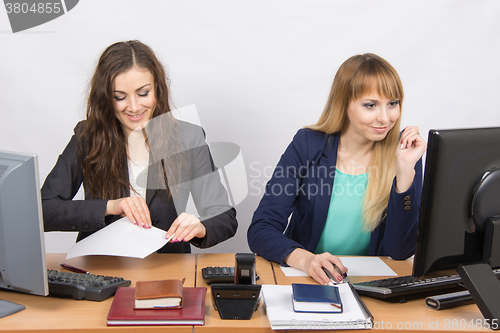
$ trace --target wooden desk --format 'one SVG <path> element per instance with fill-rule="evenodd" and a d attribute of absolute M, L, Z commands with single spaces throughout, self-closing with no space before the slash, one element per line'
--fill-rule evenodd
<path fill-rule="evenodd" d="M 121 332 L 135 332 L 139 327 L 106 327 L 106 319 L 113 298 L 110 298 L 102 302 L 82 301 L 52 297 L 37 296 L 5 291 L 0 291 L 0 298 L 24 305 L 26 309 L 13 315 L 0 319 L 0 332 L 39 332 L 74 332 L 78 330 L 88 330 L 94 333 L 107 332 L 111 329 L 117 329 Z M 48 269 L 64 270 L 58 264 L 64 262 L 97 274 L 122 277 L 132 281 L 132 287 L 138 280 L 177 279 L 186 278 L 185 286 L 195 286 L 195 272 L 196 254 L 152 254 L 146 259 L 140 259 L 117 257 L 95 256 L 82 257 L 65 260 L 65 254 L 47 254 L 47 265 Z M 168 332 L 192 332 L 192 326 L 173 326 Z M 163 332 L 166 327 L 158 326 L 143 326 L 139 329 L 150 332 Z"/>
<path fill-rule="evenodd" d="M 85 301 L 28 295 L 14 292 L 0 291 L 0 298 L 25 305 L 26 309 L 13 315 L 0 319 L 0 333 L 41 332 L 73 332 L 83 330 L 100 333 L 114 330 L 127 333 L 139 331 L 152 332 L 193 332 L 193 326 L 153 326 L 107 327 L 105 321 L 113 298 L 100 302 Z M 88 270 L 93 273 L 123 277 L 132 281 L 132 287 L 138 280 L 179 279 L 186 278 L 185 286 L 207 286 L 201 276 L 201 268 L 209 266 L 234 266 L 234 254 L 154 254 L 145 259 L 97 256 L 83 257 L 65 260 L 65 254 L 47 254 L 48 269 L 62 270 L 58 263 L 63 262 Z M 361 297 L 375 318 L 374 330 L 392 332 L 396 330 L 403 330 L 409 332 L 453 331 L 464 332 L 475 331 L 492 332 L 482 327 L 484 322 L 482 315 L 474 304 L 455 308 L 437 311 L 427 308 L 423 299 L 415 299 L 403 304 L 366 297 Z M 210 294 L 208 289 L 206 304 L 206 320 L 204 326 L 194 326 L 194 332 L 271 332 L 263 306 L 254 314 L 251 320 L 221 320 L 218 314 L 213 308 Z M 258 284 L 290 284 L 294 282 L 315 283 L 310 277 L 285 277 L 278 265 L 257 257 L 257 272 L 260 277 Z M 396 261 L 387 258 L 382 259 L 399 275 L 411 274 L 412 260 Z M 379 278 L 377 277 L 358 277 L 350 276 L 352 282 Z"/>
<path fill-rule="evenodd" d="M 222 320 L 213 306 L 210 288 L 203 280 L 201 273 L 202 268 L 210 266 L 235 266 L 235 258 L 234 254 L 198 254 L 197 265 L 196 286 L 207 287 L 205 322 L 205 326 L 194 326 L 195 333 L 200 332 L 207 333 L 212 332 L 217 333 L 223 331 L 229 332 L 238 331 L 239 333 L 248 332 L 272 332 L 262 304 L 257 311 L 252 316 L 251 320 Z M 256 257 L 256 272 L 259 277 L 258 284 L 275 284 L 274 274 L 271 264 L 267 261 L 260 257 Z"/>
<path fill-rule="evenodd" d="M 362 296 L 363 301 L 374 317 L 374 329 L 379 331 L 390 332 L 398 331 L 419 332 L 453 331 L 466 332 L 487 331 L 492 332 L 492 330 L 484 329 L 484 318 L 475 304 L 467 305 L 454 308 L 436 311 L 429 308 L 425 305 L 425 298 L 420 298 L 408 299 L 407 303 L 400 304 L 397 300 L 388 301 Z M 273 267 L 276 278 L 277 284 L 306 283 L 317 283 L 311 277 L 286 277 L 277 263 L 273 263 Z M 411 275 L 413 260 L 396 261 L 389 258 L 382 257 L 382 260 L 400 276 Z M 385 277 L 366 277 L 350 276 L 351 283 L 379 279 Z"/>

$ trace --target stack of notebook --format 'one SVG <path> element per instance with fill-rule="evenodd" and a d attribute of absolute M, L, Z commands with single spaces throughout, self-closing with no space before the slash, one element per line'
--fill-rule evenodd
<path fill-rule="evenodd" d="M 206 288 L 200 287 L 186 287 L 182 288 L 182 283 L 180 295 L 177 287 L 173 283 L 168 284 L 167 288 L 157 292 L 157 296 L 152 297 L 150 293 L 153 286 L 149 285 L 145 288 L 140 289 L 136 295 L 136 288 L 142 288 L 141 284 L 138 282 L 135 287 L 119 287 L 116 292 L 107 319 L 107 326 L 134 325 L 203 325 L 205 316 L 205 302 Z M 136 308 L 142 306 L 147 308 Z"/>

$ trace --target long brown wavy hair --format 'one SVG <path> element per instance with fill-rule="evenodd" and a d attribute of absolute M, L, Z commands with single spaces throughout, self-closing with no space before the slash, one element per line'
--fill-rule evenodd
<path fill-rule="evenodd" d="M 100 199 L 116 199 L 126 195 L 130 185 L 127 175 L 127 160 L 126 145 L 127 139 L 124 135 L 120 123 L 116 118 L 113 106 L 113 86 L 116 76 L 127 71 L 135 66 L 149 70 L 153 74 L 156 102 L 156 107 L 153 111 L 152 118 L 162 115 L 167 115 L 170 120 L 167 125 L 171 128 L 162 128 L 173 138 L 178 138 L 177 131 L 178 127 L 170 113 L 171 109 L 171 103 L 169 89 L 169 82 L 164 68 L 151 49 L 140 41 L 132 40 L 133 41 L 118 42 L 109 46 L 100 57 L 94 74 L 91 80 L 90 89 L 86 111 L 86 121 L 80 136 L 79 145 L 79 153 L 81 157 L 85 191 L 90 193 L 94 197 Z"/>
<path fill-rule="evenodd" d="M 363 97 L 366 93 L 370 93 L 375 86 L 378 94 L 388 99 L 399 99 L 401 111 L 404 95 L 402 83 L 397 72 L 386 60 L 375 54 L 368 53 L 360 55 L 356 55 L 346 60 L 340 67 L 335 76 L 325 108 L 317 123 L 306 127 L 329 134 L 340 132 L 348 118 L 347 113 L 349 103 Z M 395 175 L 396 165 L 396 148 L 399 141 L 399 134 L 401 118 L 401 114 L 396 123 L 383 140 L 374 143 L 370 164 L 368 182 L 364 197 L 363 214 L 366 230 L 372 231 L 381 221 L 388 203 L 393 179 Z"/>

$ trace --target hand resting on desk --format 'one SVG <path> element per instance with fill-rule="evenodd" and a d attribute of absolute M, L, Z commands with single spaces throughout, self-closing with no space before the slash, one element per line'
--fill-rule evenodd
<path fill-rule="evenodd" d="M 323 267 L 329 271 L 340 283 L 343 279 L 342 275 L 333 267 L 336 265 L 342 274 L 347 273 L 348 269 L 344 266 L 339 258 L 330 254 L 331 253 L 326 252 L 319 254 L 314 254 L 306 250 L 299 248 L 297 248 L 289 254 L 285 261 L 291 267 L 299 269 L 307 273 L 308 275 L 321 284 L 331 284 L 330 279 L 323 270 Z"/>

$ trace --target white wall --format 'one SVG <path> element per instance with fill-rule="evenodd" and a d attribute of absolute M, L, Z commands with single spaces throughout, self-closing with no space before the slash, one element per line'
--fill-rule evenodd
<path fill-rule="evenodd" d="M 175 105 L 179 107 L 195 104 L 209 141 L 233 142 L 241 147 L 248 177 L 249 195 L 237 208 L 240 225 L 236 237 L 211 249 L 216 252 L 247 252 L 246 231 L 272 169 L 297 130 L 316 121 L 322 110 L 335 72 L 343 61 L 354 54 L 373 52 L 387 59 L 400 73 L 405 89 L 403 125 L 419 125 L 422 134 L 433 128 L 500 126 L 499 99 L 500 49 L 500 2 L 495 0 L 473 1 L 374 1 L 224 0 L 167 1 L 163 0 L 81 0 L 73 10 L 52 21 L 24 32 L 12 34 L 4 7 L 0 7 L 0 150 L 32 152 L 39 155 L 41 179 L 45 178 L 68 141 L 76 122 L 84 117 L 85 93 L 98 57 L 109 44 L 121 40 L 138 39 L 150 45 L 168 68 Z M 58 235 L 47 240 L 49 251 L 58 251 L 61 240 Z"/>

